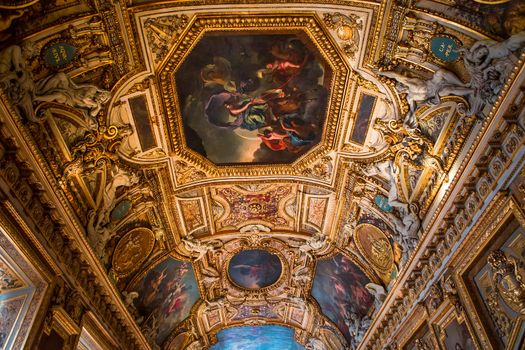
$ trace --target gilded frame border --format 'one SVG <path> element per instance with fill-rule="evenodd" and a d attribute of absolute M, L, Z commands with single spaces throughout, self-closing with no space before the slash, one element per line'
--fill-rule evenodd
<path fill-rule="evenodd" d="M 284 16 L 278 16 L 265 13 L 253 13 L 240 18 L 231 14 L 220 14 L 206 15 L 200 14 L 193 17 L 179 42 L 169 54 L 170 58 L 160 68 L 158 79 L 160 83 L 160 93 L 164 98 L 164 107 L 167 117 L 165 126 L 171 139 L 170 145 L 172 152 L 180 153 L 182 159 L 202 169 L 210 176 L 243 176 L 266 175 L 297 175 L 309 165 L 330 151 L 336 140 L 338 116 L 344 107 L 347 87 L 345 83 L 351 74 L 351 69 L 348 64 L 339 54 L 337 46 L 325 31 L 321 21 L 316 14 L 308 13 L 291 14 Z M 180 65 L 197 41 L 207 32 L 230 32 L 237 33 L 242 31 L 269 31 L 274 33 L 293 32 L 303 33 L 311 40 L 332 70 L 331 94 L 329 98 L 323 136 L 319 144 L 307 153 L 291 164 L 277 165 L 258 165 L 260 164 L 218 166 L 187 148 L 184 139 L 180 108 L 175 98 L 176 92 L 173 76 Z"/>
<path fill-rule="evenodd" d="M 514 218 L 521 227 L 525 227 L 525 214 L 514 197 L 500 192 L 486 209 L 476 225 L 470 233 L 466 243 L 458 249 L 458 251 L 451 262 L 451 265 L 458 264 L 453 273 L 454 280 L 465 311 L 466 316 L 474 329 L 478 329 L 477 335 L 480 347 L 484 349 L 492 349 L 493 345 L 488 327 L 483 321 L 475 302 L 468 291 L 468 287 L 465 278 L 468 271 L 474 263 L 477 258 L 482 255 L 491 248 L 491 241 L 503 228 L 506 223 Z M 506 348 L 512 348 L 516 345 L 519 327 L 525 320 L 525 315 L 521 315 L 516 319 Z"/>

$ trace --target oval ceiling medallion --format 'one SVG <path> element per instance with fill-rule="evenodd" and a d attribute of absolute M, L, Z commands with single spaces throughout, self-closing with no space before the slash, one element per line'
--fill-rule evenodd
<path fill-rule="evenodd" d="M 230 260 L 228 268 L 228 274 L 232 282 L 243 288 L 252 289 L 256 289 L 268 287 L 276 283 L 279 279 L 282 273 L 282 263 L 278 256 L 265 250 L 259 249 L 254 249 L 250 250 L 245 250 L 238 253 Z"/>
<path fill-rule="evenodd" d="M 378 272 L 384 273 L 388 273 L 392 270 L 394 262 L 394 257 L 392 248 L 390 242 L 385 234 L 377 227 L 367 223 L 359 225 L 356 229 L 355 240 L 359 250 Z"/>
<path fill-rule="evenodd" d="M 150 254 L 154 246 L 155 240 L 154 234 L 150 229 L 144 228 L 136 228 L 127 233 L 118 243 L 115 249 L 112 262 L 113 269 L 116 274 L 121 277 L 127 276 L 141 266 Z"/>

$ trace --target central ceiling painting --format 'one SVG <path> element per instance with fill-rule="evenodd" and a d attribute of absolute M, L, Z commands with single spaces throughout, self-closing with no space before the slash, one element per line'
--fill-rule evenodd
<path fill-rule="evenodd" d="M 261 326 L 246 326 L 230 328 L 223 330 L 218 333 L 218 342 L 209 349 L 214 350 L 235 350 L 239 349 L 248 350 L 304 350 L 305 348 L 295 341 L 293 329 L 286 327 L 274 325 L 263 325 Z"/>
<path fill-rule="evenodd" d="M 218 165 L 237 164 L 285 164 L 293 162 L 310 150 L 321 140 L 326 115 L 328 89 L 332 79 L 330 71 L 308 37 L 301 32 L 286 34 L 226 33 L 207 32 L 190 52 L 174 76 L 182 118 L 184 136 L 187 147 Z"/>

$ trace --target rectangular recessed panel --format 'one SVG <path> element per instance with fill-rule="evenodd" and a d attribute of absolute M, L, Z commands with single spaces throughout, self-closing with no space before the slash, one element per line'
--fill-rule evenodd
<path fill-rule="evenodd" d="M 360 144 L 364 144 L 367 134 L 369 124 L 372 113 L 377 97 L 372 95 L 363 94 L 361 97 L 359 107 L 356 118 L 353 128 L 351 136 L 351 140 L 355 142 Z"/>
<path fill-rule="evenodd" d="M 141 95 L 134 97 L 130 98 L 128 101 L 132 114 L 135 124 L 141 146 L 142 151 L 144 152 L 154 148 L 157 146 L 152 128 L 149 120 L 149 116 L 147 103 L 145 95 Z"/>

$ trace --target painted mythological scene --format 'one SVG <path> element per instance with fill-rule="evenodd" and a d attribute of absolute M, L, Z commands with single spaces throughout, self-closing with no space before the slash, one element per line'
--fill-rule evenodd
<path fill-rule="evenodd" d="M 342 254 L 339 254 L 330 259 L 318 261 L 312 290 L 312 294 L 319 304 L 322 310 L 323 314 L 336 324 L 338 328 L 344 335 L 349 343 L 355 342 L 359 342 L 371 321 L 367 313 L 371 309 L 374 302 L 374 298 L 365 287 L 370 281 L 356 265 Z"/>
<path fill-rule="evenodd" d="M 248 163 L 287 163 L 292 162 L 316 145 L 321 139 L 327 104 L 327 88 L 330 78 L 319 60 L 303 39 L 295 35 L 221 35 L 206 35 L 195 47 L 178 70 L 175 79 L 183 120 L 185 138 L 188 147 L 217 164 Z"/>
<path fill-rule="evenodd" d="M 211 350 L 304 350 L 304 347 L 295 341 L 293 329 L 287 327 L 272 325 L 264 325 L 262 326 L 246 326 L 224 329 L 218 333 L 218 342 L 209 349 Z"/>
<path fill-rule="evenodd" d="M 134 301 L 139 316 L 138 320 L 144 333 L 148 339 L 160 346 L 179 323 L 189 316 L 191 308 L 200 296 L 194 275 L 191 263 L 178 261 L 171 258 L 167 258 L 152 269 L 146 275 L 136 286 L 133 291 L 139 294 Z"/>
<path fill-rule="evenodd" d="M 241 251 L 232 258 L 229 264 L 228 271 L 230 277 L 233 282 L 242 287 L 247 288 L 254 289 L 267 287 L 275 283 L 280 277 L 282 270 L 282 266 L 280 260 L 277 256 L 264 250 L 256 249 L 254 250 L 249 250 Z"/>

